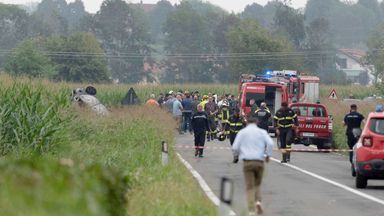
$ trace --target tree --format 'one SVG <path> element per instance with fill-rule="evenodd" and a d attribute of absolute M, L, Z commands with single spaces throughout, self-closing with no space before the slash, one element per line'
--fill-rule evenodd
<path fill-rule="evenodd" d="M 224 54 L 228 54 L 230 51 L 230 49 L 228 41 L 227 34 L 231 28 L 232 28 L 240 23 L 240 18 L 234 14 L 230 14 L 230 15 L 223 17 L 220 23 L 218 24 L 214 30 L 214 49 L 215 51 L 219 56 Z M 214 69 L 217 75 L 217 80 L 221 82 L 228 82 L 226 83 L 233 81 L 231 75 L 230 71 L 231 71 L 229 58 L 227 59 L 221 58 L 223 59 L 218 59 L 216 60 L 214 65 Z"/>
<path fill-rule="evenodd" d="M 305 62 L 305 66 L 311 73 L 316 74 L 321 77 L 322 83 L 337 83 L 344 84 L 346 81 L 346 75 L 342 71 L 338 71 L 335 66 L 336 56 L 336 51 L 332 44 L 331 38 L 330 25 L 327 19 L 323 18 L 318 18 L 313 20 L 306 29 L 306 40 L 303 48 L 306 53 Z"/>
<path fill-rule="evenodd" d="M 71 31 L 72 31 L 76 30 L 78 26 L 79 26 L 81 21 L 87 14 L 83 3 L 81 0 L 77 0 L 68 4 L 65 17 L 67 18 L 70 30 Z"/>
<path fill-rule="evenodd" d="M 304 15 L 300 11 L 290 7 L 286 4 L 280 3 L 280 4 L 277 8 L 275 15 L 274 22 L 274 24 L 276 28 L 276 32 L 284 35 L 294 44 L 296 48 L 300 48 L 303 41 L 305 37 L 304 20 Z"/>
<path fill-rule="evenodd" d="M 368 63 L 374 65 L 375 69 L 374 74 L 376 82 L 380 79 L 383 80 L 384 76 L 384 24 L 382 24 L 372 33 L 368 41 L 367 45 L 369 49 L 368 55 L 367 59 Z"/>
<path fill-rule="evenodd" d="M 167 19 L 168 15 L 172 12 L 174 8 L 170 2 L 166 0 L 162 0 L 158 2 L 157 3 L 155 7 L 149 14 L 149 19 L 150 31 L 153 38 L 156 41 L 163 38 L 164 37 L 163 32 L 164 25 Z"/>
<path fill-rule="evenodd" d="M 231 65 L 232 71 L 231 76 L 232 80 L 237 80 L 240 74 L 245 73 L 258 73 L 265 69 L 272 69 L 279 70 L 290 68 L 300 70 L 300 63 L 301 59 L 295 56 L 289 55 L 289 53 L 295 51 L 288 41 L 283 38 L 276 38 L 274 37 L 260 26 L 257 21 L 246 19 L 248 20 L 243 20 L 238 24 L 230 29 L 228 33 L 228 41 L 231 53 L 244 54 L 248 54 L 244 56 L 231 59 Z"/>
<path fill-rule="evenodd" d="M 28 16 L 25 10 L 21 9 L 16 6 L 3 4 L 0 3 L 0 49 L 6 50 L 14 48 L 18 43 L 26 38 L 28 34 Z M 1 55 L 0 60 L 0 65 L 4 64 L 3 63 L 4 59 Z"/>
<path fill-rule="evenodd" d="M 325 18 L 325 19 L 329 18 L 332 11 L 332 8 L 337 7 L 341 4 L 338 0 L 308 0 L 306 5 L 305 10 L 306 23 L 308 24 L 312 22 L 314 20 L 318 18 Z"/>
<path fill-rule="evenodd" d="M 163 79 L 167 82 L 212 82 L 212 62 L 208 54 L 212 53 L 213 47 L 211 33 L 209 27 L 202 16 L 196 12 L 188 1 L 182 1 L 170 15 L 169 15 L 164 29 L 167 36 L 165 42 L 165 50 L 173 56 L 166 61 L 166 75 Z"/>
<path fill-rule="evenodd" d="M 150 46 L 151 42 L 147 24 L 142 10 L 136 9 L 125 2 L 121 0 L 105 0 L 102 4 L 100 9 L 94 17 L 92 30 L 102 42 L 104 49 L 114 58 L 108 58 L 109 66 L 112 70 L 112 76 L 122 82 L 137 82 L 142 81 L 147 74 L 144 71 L 144 63 L 146 56 L 150 56 L 151 52 Z"/>
<path fill-rule="evenodd" d="M 247 5 L 244 9 L 244 11 L 240 14 L 241 18 L 246 19 L 253 19 L 258 21 L 263 27 L 267 28 L 269 25 L 268 21 L 265 18 L 264 8 L 262 5 L 255 3 L 250 4 L 252 5 Z"/>
<path fill-rule="evenodd" d="M 29 40 L 20 44 L 15 48 L 7 59 L 5 65 L 5 70 L 9 73 L 13 75 L 22 75 L 32 77 L 43 77 L 52 78 L 55 73 L 54 66 L 50 60 L 42 51 L 38 49 L 34 40 Z"/>
<path fill-rule="evenodd" d="M 50 55 L 52 60 L 55 64 L 57 69 L 57 74 L 54 78 L 57 80 L 61 80 L 75 82 L 93 82 L 91 83 L 109 82 L 110 80 L 109 74 L 107 68 L 106 60 L 104 56 L 104 52 L 96 37 L 91 33 L 76 33 L 67 37 L 65 36 L 54 36 L 47 39 L 44 45 L 46 50 Z"/>
<path fill-rule="evenodd" d="M 38 18 L 44 23 L 45 27 L 49 29 L 49 31 L 53 34 L 67 34 L 69 29 L 69 24 L 67 19 L 65 18 L 68 13 L 67 12 L 67 4 L 65 0 L 43 0 L 38 6 L 37 10 L 35 11 L 34 15 Z"/>
<path fill-rule="evenodd" d="M 361 5 L 367 9 L 369 9 L 374 14 L 375 20 L 379 21 L 383 19 L 383 13 L 381 9 L 380 8 L 378 0 L 359 0 L 358 3 L 360 5 Z"/>

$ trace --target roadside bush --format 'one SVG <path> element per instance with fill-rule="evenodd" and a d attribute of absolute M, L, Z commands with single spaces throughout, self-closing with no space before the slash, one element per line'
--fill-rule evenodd
<path fill-rule="evenodd" d="M 1 214 L 10 216 L 17 215 L 43 216 L 60 215 L 90 215 L 94 216 L 115 215 L 125 215 L 125 201 L 126 185 L 127 179 L 123 178 L 117 170 L 101 166 L 97 164 L 87 165 L 68 159 L 55 160 L 45 157 L 21 158 L 8 157 L 0 159 L 0 169 L 2 174 L 0 176 L 0 204 Z"/>

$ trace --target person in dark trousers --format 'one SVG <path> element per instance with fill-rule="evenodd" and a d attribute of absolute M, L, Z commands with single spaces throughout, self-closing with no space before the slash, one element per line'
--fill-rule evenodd
<path fill-rule="evenodd" d="M 232 115 L 235 109 L 238 108 L 238 102 L 234 95 L 231 95 L 229 99 L 230 113 Z"/>
<path fill-rule="evenodd" d="M 269 120 L 271 116 L 271 114 L 268 108 L 267 107 L 265 102 L 262 102 L 260 106 L 260 108 L 255 111 L 255 116 L 257 117 L 258 121 L 258 127 L 263 129 L 267 131 L 268 133 L 268 127 Z"/>
<path fill-rule="evenodd" d="M 202 105 L 199 104 L 197 107 L 197 112 L 193 114 L 192 118 L 191 123 L 193 129 L 195 145 L 195 157 L 200 156 L 198 157 L 203 157 L 203 151 L 205 143 L 205 138 L 206 134 L 209 130 L 208 116 L 207 115 L 203 110 Z"/>
<path fill-rule="evenodd" d="M 350 107 L 350 113 L 346 114 L 344 118 L 343 125 L 347 127 L 346 131 L 347 141 L 349 148 L 352 149 L 356 142 L 357 142 L 358 138 L 353 132 L 357 130 L 361 132 L 361 123 L 364 122 L 364 116 L 358 112 L 357 111 L 357 105 L 353 103 Z M 352 150 L 350 153 L 349 151 L 349 159 L 352 164 L 353 153 Z"/>
<path fill-rule="evenodd" d="M 192 115 L 197 112 L 197 107 L 199 103 L 200 105 L 200 103 L 199 99 L 197 95 L 195 95 L 194 94 L 193 99 L 191 106 L 192 110 Z"/>
<path fill-rule="evenodd" d="M 217 128 L 216 119 L 216 115 L 219 111 L 219 107 L 218 106 L 214 101 L 212 96 L 209 96 L 208 98 L 208 102 L 205 104 L 204 111 L 207 113 L 208 117 L 210 131 L 208 133 L 207 139 L 208 141 L 213 140 L 216 138 Z"/>
<path fill-rule="evenodd" d="M 230 115 L 229 105 L 228 101 L 225 100 L 222 104 L 222 105 L 219 109 L 219 114 L 218 114 L 220 125 L 220 130 L 223 131 L 226 136 L 229 135 L 229 131 L 225 129 L 227 129 L 228 128 Z"/>
<path fill-rule="evenodd" d="M 252 117 L 256 117 L 255 113 L 258 108 L 257 103 L 256 105 L 256 100 L 254 99 L 250 99 L 249 104 L 249 105 L 251 109 L 250 114 L 251 112 Z"/>
<path fill-rule="evenodd" d="M 262 182 L 264 167 L 264 161 L 269 163 L 269 158 L 271 157 L 273 145 L 273 141 L 265 130 L 261 129 L 256 126 L 256 118 L 251 117 L 247 119 L 248 121 L 248 125 L 238 133 L 232 147 L 235 159 L 233 163 L 237 163 L 239 159 L 243 160 L 243 169 L 245 181 L 247 198 L 248 202 L 249 215 L 255 215 L 256 212 L 259 216 L 263 214 L 263 209 L 261 203 L 261 198 L 260 187 Z"/>
<path fill-rule="evenodd" d="M 229 131 L 229 138 L 231 146 L 232 146 L 237 134 L 240 130 L 246 126 L 246 124 L 244 120 L 240 115 L 240 109 L 238 108 L 237 107 L 234 111 L 233 115 L 231 116 L 229 120 L 229 124 L 227 126 L 226 131 Z"/>
<path fill-rule="evenodd" d="M 183 126 L 182 128 L 184 133 L 188 132 L 186 131 L 192 132 L 192 129 L 190 125 L 191 124 L 192 108 L 192 103 L 191 94 L 190 96 L 189 92 L 185 92 L 185 98 L 183 98 L 182 103 L 181 101 L 183 108 L 182 116 L 183 120 Z"/>
<path fill-rule="evenodd" d="M 291 109 L 288 107 L 288 103 L 284 101 L 281 105 L 281 107 L 276 113 L 274 117 L 275 122 L 276 134 L 279 138 L 280 142 L 280 147 L 282 150 L 282 159 L 281 163 L 286 163 L 291 160 L 290 159 L 290 149 L 292 144 L 293 138 L 293 131 L 298 125 L 298 121 L 296 113 Z"/>

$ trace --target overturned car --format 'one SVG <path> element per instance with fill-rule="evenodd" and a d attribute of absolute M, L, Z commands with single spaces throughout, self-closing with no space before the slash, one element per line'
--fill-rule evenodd
<path fill-rule="evenodd" d="M 109 113 L 108 109 L 96 98 L 96 93 L 97 93 L 96 89 L 92 86 L 89 86 L 84 89 L 85 88 L 77 88 L 72 91 L 72 95 L 71 96 L 72 102 L 77 104 L 81 107 L 85 106 L 89 107 L 95 112 L 99 115 L 108 115 Z"/>

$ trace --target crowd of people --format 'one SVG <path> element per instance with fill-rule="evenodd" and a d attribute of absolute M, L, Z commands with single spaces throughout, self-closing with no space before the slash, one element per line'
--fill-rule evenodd
<path fill-rule="evenodd" d="M 198 91 L 185 91 L 179 90 L 178 92 L 170 91 L 167 93 L 160 93 L 159 98 L 156 99 L 154 94 L 152 94 L 146 104 L 152 106 L 158 106 L 166 110 L 173 115 L 173 116 L 178 123 L 178 130 L 180 134 L 189 133 L 187 132 L 193 133 L 193 128 L 191 123 L 193 114 L 198 112 L 197 108 L 200 103 L 202 109 L 207 115 L 209 123 L 209 128 L 207 136 L 208 141 L 217 138 L 217 133 L 221 130 L 225 130 L 225 124 L 228 124 L 228 120 L 238 106 L 238 102 L 235 95 L 225 94 L 219 96 L 214 93 L 209 93 L 205 95 L 201 95 Z"/>

